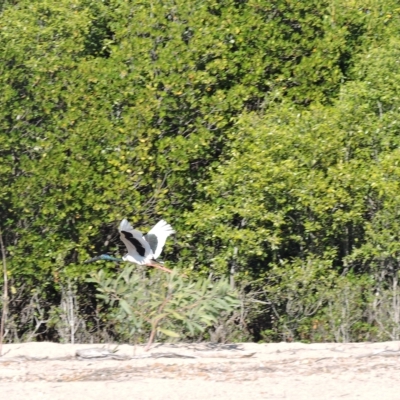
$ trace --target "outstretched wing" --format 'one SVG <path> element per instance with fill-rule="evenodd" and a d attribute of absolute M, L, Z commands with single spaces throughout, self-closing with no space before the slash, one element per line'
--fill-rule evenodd
<path fill-rule="evenodd" d="M 153 252 L 145 239 L 140 231 L 133 229 L 129 222 L 125 219 L 123 219 L 119 227 L 120 237 L 128 250 L 128 254 L 123 257 L 124 261 L 128 261 L 142 265 L 146 263 L 148 260 L 153 258 Z"/>
<path fill-rule="evenodd" d="M 171 226 L 165 221 L 161 219 L 144 237 L 149 244 L 154 255 L 154 259 L 157 259 L 160 255 L 165 244 L 167 237 L 175 232 Z"/>

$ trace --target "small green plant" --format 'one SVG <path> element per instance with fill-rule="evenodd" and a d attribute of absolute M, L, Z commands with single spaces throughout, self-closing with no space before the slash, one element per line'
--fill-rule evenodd
<path fill-rule="evenodd" d="M 202 278 L 192 281 L 180 275 L 175 271 L 169 274 L 155 272 L 150 279 L 135 272 L 135 267 L 127 267 L 117 278 L 109 278 L 102 270 L 92 275 L 89 281 L 97 284 L 99 292 L 96 296 L 115 308 L 115 318 L 118 322 L 117 326 L 123 336 L 133 337 L 150 332 L 146 349 L 149 349 L 157 333 L 173 338 L 193 337 L 205 331 L 206 328 L 216 323 L 221 313 L 229 313 L 239 306 L 240 302 L 235 291 L 231 288 L 227 280 L 221 279 L 215 282 L 208 278 Z"/>

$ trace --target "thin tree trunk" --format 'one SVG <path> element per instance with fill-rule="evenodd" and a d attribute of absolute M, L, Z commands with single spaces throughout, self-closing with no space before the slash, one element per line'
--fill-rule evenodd
<path fill-rule="evenodd" d="M 234 248 L 233 257 L 231 265 L 230 274 L 230 284 L 232 289 L 235 289 L 235 282 L 236 264 L 236 260 L 238 251 L 238 247 L 236 245 Z"/>
<path fill-rule="evenodd" d="M 8 283 L 7 270 L 6 259 L 5 248 L 4 244 L 1 229 L 0 231 L 0 246 L 2 254 L 3 270 L 3 296 L 2 313 L 0 325 L 0 358 L 2 355 L 2 348 L 4 335 L 4 331 L 7 317 L 8 301 Z"/>

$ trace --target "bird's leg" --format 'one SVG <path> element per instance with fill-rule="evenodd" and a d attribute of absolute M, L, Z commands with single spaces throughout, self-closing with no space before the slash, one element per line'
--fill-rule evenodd
<path fill-rule="evenodd" d="M 164 271 L 165 272 L 172 273 L 172 270 L 169 269 L 165 267 L 153 260 L 152 260 L 146 265 L 151 266 L 157 268 Z"/>

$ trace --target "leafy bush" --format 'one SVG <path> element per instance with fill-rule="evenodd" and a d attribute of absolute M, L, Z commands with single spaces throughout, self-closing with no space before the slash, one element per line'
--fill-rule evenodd
<path fill-rule="evenodd" d="M 148 348 L 157 334 L 173 338 L 182 338 L 193 339 L 217 322 L 219 317 L 224 314 L 228 317 L 231 312 L 240 305 L 237 295 L 226 281 L 222 279 L 215 282 L 209 279 L 199 279 L 195 282 L 183 277 L 176 271 L 170 274 L 160 272 L 148 278 L 134 271 L 134 266 L 125 269 L 116 279 L 107 277 L 105 273 L 101 270 L 88 281 L 97 283 L 99 292 L 97 296 L 114 309 L 113 317 L 117 322 L 116 326 L 122 338 L 129 342 L 140 340 L 149 335 Z"/>

